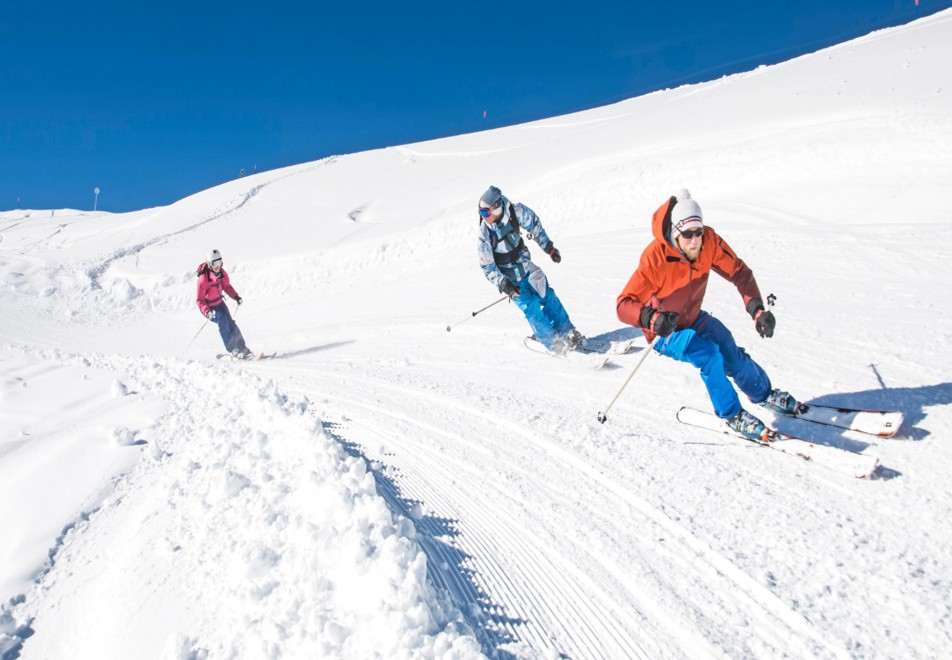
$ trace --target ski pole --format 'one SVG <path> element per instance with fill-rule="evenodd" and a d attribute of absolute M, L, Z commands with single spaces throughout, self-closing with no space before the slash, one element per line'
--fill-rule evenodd
<path fill-rule="evenodd" d="M 508 299 L 508 295 L 504 295 L 504 296 L 483 308 L 476 311 L 472 312 L 470 316 L 463 319 L 454 324 L 446 326 L 446 331 L 450 332 L 452 328 L 457 326 L 462 323 L 474 317 L 482 312 L 507 299 Z"/>
<path fill-rule="evenodd" d="M 206 325 L 207 325 L 209 321 L 206 317 L 205 321 L 193 338 L 189 343 L 185 350 L 183 351 L 182 356 L 183 357 L 197 338 Z"/>
<path fill-rule="evenodd" d="M 645 350 L 617 393 L 606 408 L 604 412 L 598 412 L 597 419 L 600 423 L 604 424 L 607 419 L 607 413 L 617 400 L 634 375 L 643 363 L 649 353 L 652 352 L 655 345 L 658 341 L 660 337 L 656 336 Z"/>

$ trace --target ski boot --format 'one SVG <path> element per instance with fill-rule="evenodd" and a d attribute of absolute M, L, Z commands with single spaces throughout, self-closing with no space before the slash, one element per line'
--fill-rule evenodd
<path fill-rule="evenodd" d="M 757 404 L 777 413 L 787 415 L 792 415 L 796 413 L 799 405 L 795 398 L 788 392 L 776 389 L 772 389 L 765 400 Z"/>
<path fill-rule="evenodd" d="M 585 338 L 577 329 L 574 329 L 563 338 L 570 350 L 577 350 L 583 346 Z"/>
<path fill-rule="evenodd" d="M 570 351 L 577 350 L 581 348 L 584 340 L 584 336 L 574 328 L 572 331 L 556 339 L 553 343 L 553 347 L 552 352 L 560 355 L 564 355 Z"/>
<path fill-rule="evenodd" d="M 727 425 L 734 431 L 747 439 L 759 442 L 766 442 L 770 440 L 770 432 L 762 421 L 742 408 L 737 414 L 726 420 Z"/>

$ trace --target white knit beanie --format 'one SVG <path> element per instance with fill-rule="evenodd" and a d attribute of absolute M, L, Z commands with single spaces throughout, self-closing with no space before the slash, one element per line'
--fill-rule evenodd
<path fill-rule="evenodd" d="M 695 229 L 703 228 L 703 216 L 701 208 L 695 200 L 691 198 L 690 193 L 685 189 L 681 189 L 676 195 L 677 201 L 672 210 L 671 216 L 672 238 L 677 231 L 678 233 Z"/>

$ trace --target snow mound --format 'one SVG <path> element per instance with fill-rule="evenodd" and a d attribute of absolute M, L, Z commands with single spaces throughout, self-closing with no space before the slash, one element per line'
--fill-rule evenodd
<path fill-rule="evenodd" d="M 150 430 L 163 449 L 146 453 L 92 517 L 76 526 L 83 533 L 68 533 L 56 561 L 80 552 L 86 544 L 113 548 L 108 557 L 95 558 L 98 581 L 74 580 L 64 575 L 48 589 L 79 590 L 81 607 L 54 608 L 41 614 L 46 625 L 62 626 L 61 643 L 79 652 L 95 650 L 104 657 L 130 657 L 136 635 L 162 635 L 154 644 L 168 657 L 388 657 L 481 656 L 478 644 L 455 610 L 440 600 L 427 581 L 426 557 L 416 540 L 413 522 L 391 513 L 363 459 L 352 457 L 327 435 L 306 398 L 285 396 L 274 381 L 197 363 L 155 362 L 141 357 L 126 364 L 135 390 L 159 395 L 172 405 Z M 115 444 L 134 443 L 136 432 L 119 426 L 110 432 Z M 30 651 L 45 654 L 43 635 L 29 641 Z M 95 366 L 117 371 L 116 359 L 93 359 Z M 22 615 L 28 621 L 38 616 L 27 596 Z M 106 639 L 96 622 L 104 619 L 114 623 Z M 164 519 L 164 524 L 143 527 L 141 520 Z M 152 616 L 142 616 L 142 609 L 155 609 Z M 184 584 L 174 576 L 189 575 Z"/>

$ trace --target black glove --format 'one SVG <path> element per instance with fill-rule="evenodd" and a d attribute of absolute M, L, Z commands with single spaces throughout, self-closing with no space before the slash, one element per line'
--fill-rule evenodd
<path fill-rule="evenodd" d="M 237 305 L 241 305 L 243 301 L 242 297 L 241 296 L 237 296 L 235 299 L 237 303 Z"/>
<path fill-rule="evenodd" d="M 520 295 L 520 291 L 519 287 L 518 287 L 508 280 L 505 280 L 499 288 L 500 292 L 508 296 L 510 300 L 512 300 Z"/>
<path fill-rule="evenodd" d="M 752 299 L 747 306 L 747 311 L 755 322 L 755 327 L 759 335 L 764 338 L 769 338 L 773 336 L 774 331 L 776 324 L 776 320 L 771 311 L 765 309 L 761 300 L 757 299 Z"/>
<path fill-rule="evenodd" d="M 665 311 L 660 311 L 648 306 L 642 308 L 639 320 L 642 327 L 661 337 L 666 337 L 672 334 L 676 329 L 676 323 L 678 316 L 677 312 Z"/>
<path fill-rule="evenodd" d="M 549 249 L 548 253 L 554 263 L 561 263 L 561 257 L 560 253 L 558 249 L 557 250 L 553 244 Z"/>
<path fill-rule="evenodd" d="M 776 323 L 775 318 L 771 311 L 768 310 L 758 315 L 755 320 L 755 328 L 762 338 L 769 338 L 773 336 Z"/>

